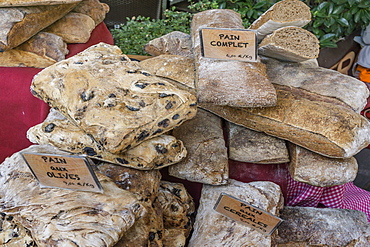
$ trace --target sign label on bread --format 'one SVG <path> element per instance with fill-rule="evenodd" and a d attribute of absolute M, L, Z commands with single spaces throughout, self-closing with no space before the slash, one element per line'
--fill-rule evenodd
<path fill-rule="evenodd" d="M 235 29 L 213 28 L 204 28 L 200 30 L 202 53 L 203 56 L 209 58 L 232 60 L 238 60 L 243 61 L 254 62 L 257 60 L 257 56 L 256 35 L 255 31 L 242 29 Z"/>
<path fill-rule="evenodd" d="M 271 235 L 277 228 L 283 220 L 265 211 L 247 203 L 232 196 L 222 192 L 214 207 L 215 210 L 225 216 L 250 227 L 261 233 L 267 235 Z"/>
<path fill-rule="evenodd" d="M 86 156 L 76 156 L 62 155 L 38 153 L 30 153 L 24 152 L 22 155 L 33 174 L 39 182 L 41 187 L 53 187 L 66 189 L 96 192 L 102 192 L 101 186 L 97 178 L 90 166 L 91 162 Z"/>

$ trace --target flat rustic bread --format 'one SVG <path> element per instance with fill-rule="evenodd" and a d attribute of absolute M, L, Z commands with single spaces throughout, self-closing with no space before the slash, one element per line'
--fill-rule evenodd
<path fill-rule="evenodd" d="M 271 235 L 266 235 L 255 230 L 250 225 L 257 227 L 259 222 L 256 218 L 255 213 L 245 208 L 234 206 L 230 203 L 230 205 L 224 205 L 225 209 L 240 216 L 240 218 L 245 220 L 244 224 L 228 217 L 218 212 L 214 208 L 220 195 L 224 193 L 274 215 L 278 216 L 279 212 L 283 207 L 283 199 L 280 187 L 274 183 L 266 181 L 258 181 L 249 183 L 245 183 L 231 179 L 229 184 L 220 186 L 204 185 L 202 189 L 201 196 L 194 226 L 194 230 L 188 245 L 190 247 L 200 247 L 245 246 L 254 246 L 258 247 L 273 246 L 273 239 Z"/>
<path fill-rule="evenodd" d="M 303 2 L 299 0 L 284 0 L 274 4 L 257 19 L 250 25 L 248 29 L 253 29 L 257 30 L 257 34 L 258 40 L 262 40 L 265 36 L 282 27 L 288 26 L 292 26 L 303 27 L 311 21 L 311 14 L 310 7 Z"/>
<path fill-rule="evenodd" d="M 8 215 L 2 212 L 0 212 L 0 245 L 6 247 L 4 246 L 25 247 L 37 247 L 35 242 L 32 237 L 29 230 L 25 229 L 20 223 L 16 221 L 12 215 Z"/>
<path fill-rule="evenodd" d="M 60 247 L 71 246 L 83 247 L 88 246 L 113 246 L 120 238 L 135 222 L 147 213 L 140 203 L 135 194 L 119 188 L 111 179 L 99 173 L 95 173 L 105 193 L 100 193 L 70 190 L 58 188 L 42 188 L 28 167 L 20 152 L 18 152 L 5 160 L 0 166 L 0 204 L 3 212 L 13 216 L 15 220 L 29 230 L 37 246 L 56 246 Z M 68 154 L 51 146 L 41 145 L 35 145 L 21 151 L 22 152 L 57 154 Z"/>
<path fill-rule="evenodd" d="M 80 13 L 87 15 L 93 19 L 95 23 L 96 26 L 102 22 L 103 22 L 106 17 L 106 14 L 109 12 L 110 8 L 108 4 L 104 3 L 102 3 L 98 0 L 82 0 L 73 10 L 73 12 Z"/>
<path fill-rule="evenodd" d="M 79 2 L 74 2 L 76 3 L 52 5 L 10 8 L 0 8 L 0 51 L 8 50 L 20 45 L 27 40 L 65 15 L 73 9 Z"/>
<path fill-rule="evenodd" d="M 277 84 L 300 88 L 314 93 L 338 99 L 359 113 L 364 109 L 367 103 L 367 99 L 369 96 L 369 91 L 365 83 L 353 77 L 346 75 L 334 70 L 321 67 L 307 63 L 303 63 L 285 62 L 270 58 L 262 57 L 262 61 L 267 67 L 267 73 L 272 83 Z"/>
<path fill-rule="evenodd" d="M 307 91 L 292 87 L 288 87 L 275 84 L 278 95 L 277 105 L 275 107 L 255 108 L 237 108 L 201 103 L 200 107 L 208 110 L 234 123 L 257 131 L 261 131 L 273 136 L 284 139 L 317 153 L 330 157 L 337 158 L 347 158 L 351 157 L 370 144 L 370 123 L 361 115 L 339 104 L 335 104 L 326 97 L 307 92 Z"/>
<path fill-rule="evenodd" d="M 31 87 L 34 95 L 45 101 L 52 107 L 56 108 L 101 145 L 108 151 L 115 154 L 122 153 L 148 139 L 157 136 L 170 130 L 179 125 L 184 121 L 192 118 L 196 114 L 197 108 L 196 96 L 187 91 L 180 89 L 168 81 L 153 75 L 141 69 L 138 63 L 130 61 L 121 51 L 118 47 L 106 44 L 100 43 L 70 58 L 55 64 L 43 70 L 34 77 Z"/>
<path fill-rule="evenodd" d="M 164 236 L 163 232 L 164 232 L 162 208 L 157 199 L 158 196 L 161 177 L 161 173 L 157 170 L 147 171 L 142 171 L 107 163 L 100 163 L 97 167 L 99 171 L 110 178 L 121 188 L 135 194 L 141 203 L 145 208 L 147 212 L 145 216 L 137 220 L 131 228 L 127 231 L 124 234 L 117 244 L 113 247 L 149 246 L 162 246 L 162 241 Z"/>
<path fill-rule="evenodd" d="M 356 158 L 352 157 L 343 159 L 326 157 L 308 150 L 299 146 L 289 143 L 289 153 L 291 158 L 288 169 L 292 178 L 297 181 L 320 187 L 328 187 L 345 184 L 354 181 L 358 171 L 358 166 Z"/>
<path fill-rule="evenodd" d="M 287 146 L 286 141 L 266 134 L 262 132 L 255 131 L 232 123 L 230 122 L 226 122 L 226 127 L 228 147 L 228 154 L 230 159 L 242 162 L 254 163 L 261 164 L 276 164 L 289 162 L 289 155 Z"/>
<path fill-rule="evenodd" d="M 224 9 L 214 9 L 197 13 L 193 17 L 191 25 L 191 29 L 192 41 L 195 58 L 196 78 L 195 76 L 198 101 L 208 103 L 219 105 L 226 105 L 236 107 L 259 107 L 272 106 L 276 104 L 276 92 L 273 86 L 268 79 L 266 73 L 266 67 L 260 61 L 252 62 L 245 62 L 241 61 L 216 59 L 204 57 L 201 50 L 201 43 L 200 30 L 204 28 L 231 28 L 242 29 L 243 27 L 240 14 L 232 10 Z"/>
<path fill-rule="evenodd" d="M 43 144 L 49 144 L 62 150 L 77 154 L 82 154 L 101 161 L 110 162 L 122 166 L 144 170 L 159 169 L 171 165 L 180 161 L 185 157 L 187 153 L 186 149 L 181 141 L 170 135 L 163 134 L 144 141 L 137 146 L 131 148 L 121 154 L 112 154 L 107 151 L 91 137 L 57 111 L 52 109 L 44 122 L 30 128 L 27 132 L 27 137 L 32 143 Z"/>

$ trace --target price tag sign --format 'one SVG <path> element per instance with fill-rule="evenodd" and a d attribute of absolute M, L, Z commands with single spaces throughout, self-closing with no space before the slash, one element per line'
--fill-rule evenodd
<path fill-rule="evenodd" d="M 200 34 L 202 53 L 203 56 L 209 58 L 232 60 L 237 60 L 244 61 L 253 62 L 257 61 L 257 39 L 256 32 L 252 30 L 240 29 L 224 29 L 208 28 L 204 28 L 200 30 Z"/>
<path fill-rule="evenodd" d="M 267 235 L 271 235 L 277 228 L 283 220 L 265 211 L 251 205 L 230 195 L 222 193 L 214 207 L 215 210 L 225 216 L 252 228 L 263 234 Z"/>
<path fill-rule="evenodd" d="M 95 192 L 102 192 L 102 188 L 94 172 L 91 167 L 92 162 L 89 158 L 82 156 L 62 155 L 38 153 L 31 153 L 23 152 L 22 155 L 27 164 L 34 175 L 39 182 L 41 187 L 53 187 L 73 190 L 77 190 Z"/>

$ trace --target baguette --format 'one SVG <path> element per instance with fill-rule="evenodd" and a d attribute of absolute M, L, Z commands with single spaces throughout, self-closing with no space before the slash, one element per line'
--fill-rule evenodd
<path fill-rule="evenodd" d="M 239 108 L 202 103 L 199 106 L 216 114 L 224 118 L 229 121 L 257 131 L 261 131 L 273 136 L 286 140 L 310 150 L 328 157 L 339 158 L 350 158 L 370 144 L 370 124 L 366 118 L 342 105 L 336 104 L 326 97 L 318 95 L 296 88 L 283 86 L 275 84 L 278 95 L 277 105 L 275 107 L 257 108 Z"/>

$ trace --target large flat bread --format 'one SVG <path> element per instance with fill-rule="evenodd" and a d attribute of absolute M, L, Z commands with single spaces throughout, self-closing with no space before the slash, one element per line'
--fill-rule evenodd
<path fill-rule="evenodd" d="M 163 134 L 144 141 L 137 146 L 131 148 L 121 154 L 113 154 L 107 151 L 92 138 L 57 111 L 51 108 L 50 112 L 44 122 L 30 128 L 27 132 L 27 137 L 32 143 L 43 144 L 49 144 L 62 150 L 81 155 L 85 155 L 98 160 L 108 162 L 127 167 L 143 170 L 159 169 L 181 161 L 187 154 L 186 149 L 181 141 L 170 135 Z"/>
<path fill-rule="evenodd" d="M 120 238 L 135 222 L 147 213 L 140 203 L 135 194 L 119 188 L 113 181 L 99 173 L 95 173 L 102 186 L 104 193 L 78 191 L 56 188 L 42 188 L 23 159 L 20 153 L 15 153 L 0 165 L 0 204 L 3 212 L 14 217 L 14 219 L 30 231 L 38 247 L 54 246 L 58 247 L 73 246 L 83 247 L 88 246 L 100 247 L 107 246 L 113 246 Z M 35 145 L 21 151 L 54 154 L 68 154 L 50 146 Z"/>
<path fill-rule="evenodd" d="M 332 102 L 325 102 L 326 97 L 315 95 L 306 91 L 296 88 L 283 86 L 275 84 L 278 95 L 278 102 L 275 107 L 257 108 L 236 108 L 225 106 L 218 106 L 210 104 L 200 104 L 201 107 L 210 111 L 232 122 L 257 131 L 261 131 L 273 136 L 284 139 L 317 153 L 330 157 L 337 158 L 347 158 L 351 157 L 370 144 L 370 123 L 361 115 L 341 105 L 337 105 Z"/>
<path fill-rule="evenodd" d="M 266 73 L 266 67 L 260 61 L 252 62 L 246 62 L 231 60 L 223 60 L 204 57 L 201 50 L 201 43 L 200 30 L 203 28 L 237 28 L 242 29 L 243 27 L 241 18 L 239 14 L 232 10 L 222 9 L 214 9 L 197 13 L 193 17 L 191 25 L 191 29 L 193 48 L 195 57 L 196 79 L 196 84 L 198 101 L 201 102 L 238 107 L 257 107 L 272 106 L 276 104 L 276 92 L 273 86 L 268 79 Z"/>
<path fill-rule="evenodd" d="M 272 58 L 262 57 L 262 61 L 267 67 L 267 73 L 272 83 L 277 84 L 300 88 L 314 93 L 338 99 L 343 102 L 357 112 L 362 111 L 367 103 L 367 99 L 369 96 L 369 91 L 365 83 L 353 77 L 341 73 L 337 71 L 317 66 L 307 63 L 282 62 Z"/>
<path fill-rule="evenodd" d="M 282 27 L 291 26 L 303 27 L 304 26 L 311 21 L 311 16 L 310 7 L 303 2 L 299 0 L 284 0 L 274 4 L 249 26 L 249 29 L 253 29 L 257 30 L 257 34 L 258 40 L 262 40 L 265 36 Z"/>
<path fill-rule="evenodd" d="M 11 8 L 0 8 L 0 51 L 8 50 L 18 46 L 27 40 L 65 15 L 73 9 L 79 2 L 74 2 L 76 3 L 42 6 L 38 6 Z"/>
<path fill-rule="evenodd" d="M 70 58 L 55 64 L 43 70 L 34 77 L 31 87 L 34 95 L 45 101 L 52 107 L 56 108 L 111 153 L 122 153 L 148 139 L 159 135 L 174 128 L 195 115 L 197 110 L 196 96 L 190 92 L 180 89 L 168 81 L 155 76 L 141 69 L 138 63 L 130 61 L 121 51 L 118 47 L 106 44 L 100 43 Z"/>

